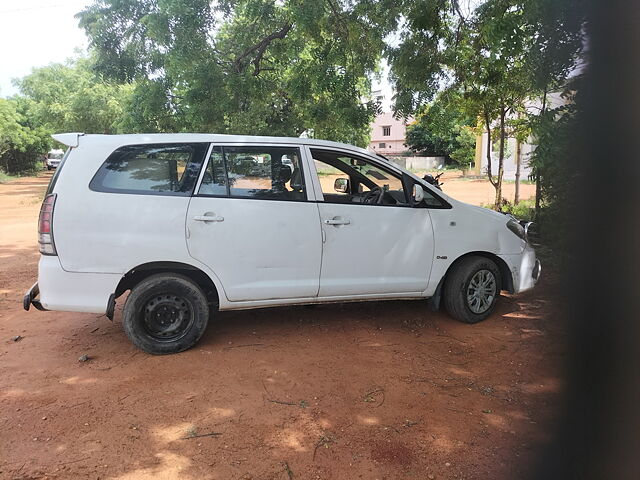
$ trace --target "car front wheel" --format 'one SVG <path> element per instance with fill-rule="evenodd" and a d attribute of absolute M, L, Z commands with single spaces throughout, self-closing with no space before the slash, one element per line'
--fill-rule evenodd
<path fill-rule="evenodd" d="M 485 319 L 491 314 L 501 291 L 501 277 L 499 269 L 493 261 L 484 257 L 471 256 L 463 259 L 453 266 L 445 281 L 443 298 L 446 310 L 453 317 L 466 323 L 476 323 Z"/>
<path fill-rule="evenodd" d="M 167 354 L 180 352 L 188 349 L 195 345 L 205 332 L 209 317 L 209 308 L 206 296 L 199 286 L 186 277 L 173 274 L 157 274 L 146 278 L 132 289 L 126 301 L 123 312 L 123 327 L 130 340 L 139 348 L 150 354 Z"/>

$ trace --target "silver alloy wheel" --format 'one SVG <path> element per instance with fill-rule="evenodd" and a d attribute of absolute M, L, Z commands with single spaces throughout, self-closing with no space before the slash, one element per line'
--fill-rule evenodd
<path fill-rule="evenodd" d="M 483 269 L 474 274 L 469 283 L 467 290 L 467 305 L 473 313 L 480 314 L 485 313 L 492 305 L 496 295 L 496 279 L 493 273 L 489 270 Z"/>

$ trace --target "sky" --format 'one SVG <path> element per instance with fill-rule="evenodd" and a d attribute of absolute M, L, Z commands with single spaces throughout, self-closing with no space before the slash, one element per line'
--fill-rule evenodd
<path fill-rule="evenodd" d="M 0 0 L 0 96 L 5 97 L 18 93 L 10 80 L 30 74 L 32 68 L 63 61 L 68 58 L 74 56 L 74 49 L 79 48 L 83 50 L 87 48 L 87 41 L 83 31 L 79 27 L 74 15 L 83 9 L 85 5 L 92 3 L 91 0 Z"/>

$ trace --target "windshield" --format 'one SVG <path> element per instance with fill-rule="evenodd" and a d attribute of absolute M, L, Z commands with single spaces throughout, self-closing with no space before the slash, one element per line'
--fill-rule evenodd
<path fill-rule="evenodd" d="M 62 153 L 51 153 L 48 155 L 49 159 L 60 160 L 62 159 L 64 154 Z"/>

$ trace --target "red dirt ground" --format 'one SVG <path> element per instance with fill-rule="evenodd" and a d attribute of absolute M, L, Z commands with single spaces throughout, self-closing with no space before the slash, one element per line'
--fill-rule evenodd
<path fill-rule="evenodd" d="M 426 301 L 386 302 L 284 308 L 221 313 L 196 348 L 181 354 L 161 357 L 147 355 L 132 347 L 121 330 L 121 302 L 113 323 L 102 316 L 78 313 L 22 311 L 21 296 L 37 277 L 36 216 L 48 175 L 0 185 L 0 478 L 5 479 L 338 479 L 522 479 L 549 438 L 549 432 L 558 417 L 565 330 L 560 318 L 551 319 L 552 287 L 545 276 L 535 291 L 502 300 L 492 318 L 473 326 L 456 322 L 443 313 L 430 313 Z M 461 181 L 468 193 L 477 182 Z M 77 361 L 85 353 L 91 358 L 85 363 Z"/>

